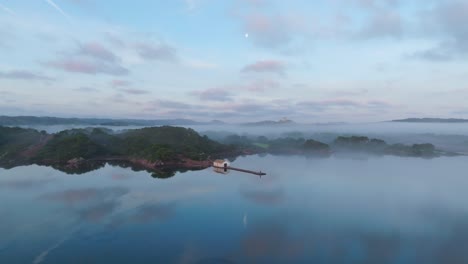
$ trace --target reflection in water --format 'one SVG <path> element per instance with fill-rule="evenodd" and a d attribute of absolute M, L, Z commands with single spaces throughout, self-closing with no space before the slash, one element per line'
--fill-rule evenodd
<path fill-rule="evenodd" d="M 54 179 L 48 178 L 50 179 L 44 178 L 46 179 L 14 179 L 2 181 L 0 183 L 0 189 L 10 189 L 27 190 L 33 188 L 39 188 L 52 182 L 56 179 Z"/>
<path fill-rule="evenodd" d="M 279 188 L 277 189 L 267 190 L 261 189 L 242 189 L 240 190 L 240 194 L 245 198 L 256 203 L 262 204 L 273 205 L 277 204 L 283 201 L 284 199 L 284 193 L 283 189 Z"/>
<path fill-rule="evenodd" d="M 29 166 L 0 171 L 0 263 L 133 263 L 137 262 L 176 263 L 413 263 L 441 264 L 446 263 L 468 263 L 468 212 L 466 188 L 468 181 L 465 172 L 467 157 L 442 158 L 431 160 L 391 157 L 356 159 L 343 158 L 311 159 L 300 157 L 268 157 L 251 156 L 237 159 L 236 164 L 241 167 L 269 167 L 269 174 L 261 179 L 242 173 L 233 171 L 227 176 L 216 173 L 210 169 L 173 174 L 165 180 L 152 180 L 148 172 L 107 165 L 100 169 L 79 175 L 67 175 L 47 167 Z"/>
<path fill-rule="evenodd" d="M 142 223 L 146 223 L 151 222 L 155 220 L 167 220 L 174 215 L 175 203 L 169 204 L 146 204 L 141 206 L 137 208 L 134 214 L 131 218 L 133 220 Z"/>

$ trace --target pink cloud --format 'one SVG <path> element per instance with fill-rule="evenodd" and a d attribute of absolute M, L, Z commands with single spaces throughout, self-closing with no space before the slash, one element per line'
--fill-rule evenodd
<path fill-rule="evenodd" d="M 79 50 L 79 54 L 92 57 L 98 59 L 106 61 L 113 62 L 117 60 L 117 58 L 115 54 L 100 44 L 96 42 L 89 42 L 91 43 L 87 43 L 80 45 Z"/>
<path fill-rule="evenodd" d="M 53 61 L 47 62 L 46 65 L 54 68 L 63 70 L 68 72 L 90 74 L 94 74 L 92 75 L 100 74 L 117 75 L 115 76 L 126 75 L 129 73 L 129 70 L 117 64 L 101 62 L 93 60 L 86 60 L 74 58 L 64 58 Z"/>
<path fill-rule="evenodd" d="M 0 72 L 0 78 L 9 79 L 31 80 L 33 80 L 53 81 L 55 79 L 40 74 L 25 70 L 11 70 L 13 71 L 5 72 Z"/>
<path fill-rule="evenodd" d="M 111 81 L 111 86 L 114 87 L 125 87 L 130 85 L 131 83 L 131 82 L 124 80 L 115 79 Z"/>
<path fill-rule="evenodd" d="M 245 72 L 250 72 L 269 73 L 275 73 L 280 75 L 284 75 L 285 73 L 286 66 L 284 62 L 276 60 L 262 60 L 256 62 L 252 64 L 247 65 L 240 71 Z"/>
<path fill-rule="evenodd" d="M 151 93 L 149 91 L 141 89 L 133 89 L 129 88 L 127 89 L 120 89 L 118 90 L 128 94 L 139 95 Z"/>

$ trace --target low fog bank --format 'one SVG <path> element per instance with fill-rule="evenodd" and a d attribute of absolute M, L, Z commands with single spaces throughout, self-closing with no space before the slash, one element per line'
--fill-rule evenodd
<path fill-rule="evenodd" d="M 393 122 L 381 122 L 379 123 L 351 124 L 309 125 L 296 125 L 260 127 L 238 126 L 197 126 L 191 127 L 200 133 L 220 142 L 225 141 L 226 137 L 234 135 L 243 136 L 253 140 L 263 136 L 271 140 L 280 138 L 307 139 L 313 139 L 328 144 L 332 144 L 335 139 L 340 136 L 364 136 L 370 138 L 380 139 L 385 141 L 389 144 L 420 144 L 429 143 L 434 145 L 438 149 L 450 152 L 456 152 L 462 154 L 468 154 L 468 124 L 464 123 L 445 124 L 437 123 L 415 123 Z"/>
<path fill-rule="evenodd" d="M 256 138 L 263 135 L 269 139 L 286 138 L 296 138 L 313 139 L 325 143 L 330 144 L 339 136 L 363 136 L 385 140 L 388 144 L 416 144 L 431 143 L 437 148 L 446 151 L 468 154 L 468 123 L 418 123 L 396 122 L 377 122 L 379 123 L 341 124 L 316 124 L 312 125 L 294 124 L 263 126 L 256 126 L 221 124 L 182 126 L 192 129 L 217 141 L 222 141 L 228 136 L 233 135 L 246 136 L 250 138 Z M 103 126 L 69 125 L 43 125 L 41 126 L 20 126 L 24 128 L 32 128 L 40 131 L 43 130 L 49 133 L 56 133 L 68 129 L 94 127 L 100 127 L 108 129 L 118 133 L 130 129 L 136 129 L 146 127 L 144 126 Z"/>

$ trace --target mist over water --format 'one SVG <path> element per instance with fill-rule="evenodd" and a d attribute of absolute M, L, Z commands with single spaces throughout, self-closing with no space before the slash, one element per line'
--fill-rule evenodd
<path fill-rule="evenodd" d="M 263 135 L 278 136 L 284 133 L 291 132 L 314 133 L 356 134 L 375 135 L 421 134 L 456 135 L 461 135 L 468 136 L 468 123 L 416 123 L 394 122 L 379 122 L 377 123 L 358 123 L 354 124 L 350 123 L 336 124 L 313 124 L 309 125 L 303 124 L 295 124 L 268 126 L 252 126 L 228 124 L 222 125 L 196 125 L 182 126 L 192 128 L 198 132 L 211 131 L 222 131 L 240 134 L 246 134 Z M 44 130 L 49 133 L 56 133 L 67 129 L 93 127 L 85 125 L 32 125 L 30 126 L 21 126 L 40 130 Z M 98 126 L 117 131 L 141 128 L 141 126 Z"/>
<path fill-rule="evenodd" d="M 153 262 L 165 263 L 463 263 L 468 257 L 465 247 L 468 242 L 468 221 L 466 164 L 468 157 L 448 157 L 432 159 L 362 156 L 311 159 L 298 156 L 242 156 L 233 162 L 237 167 L 265 170 L 268 174 L 262 177 L 231 171 L 227 174 L 218 174 L 209 169 L 179 173 L 169 179 L 155 179 L 148 173 L 110 166 L 81 175 L 68 175 L 47 167 L 29 166 L 0 171 L 0 234 L 0 263 L 103 263 Z"/>
<path fill-rule="evenodd" d="M 296 155 L 253 155 L 239 157 L 231 162 L 233 166 L 268 173 L 263 177 L 232 171 L 226 174 L 215 173 L 211 168 L 198 171 L 177 172 L 173 177 L 163 179 L 144 171 L 134 171 L 129 168 L 107 165 L 99 169 L 79 175 L 68 175 L 52 168 L 33 165 L 0 170 L 0 263 L 131 263 L 135 262 L 172 263 L 423 263 L 467 263 L 468 227 L 467 156 L 439 157 L 430 159 L 348 153 L 334 153 L 329 157 L 313 158 Z M 431 143 L 442 149 L 468 153 L 468 124 L 373 123 L 368 124 L 312 125 L 253 127 L 228 125 L 218 126 L 196 126 L 190 127 L 216 140 L 234 134 L 255 138 L 261 135 L 271 138 L 288 137 L 312 138 L 329 144 L 339 135 L 361 135 L 383 139 L 390 143 Z M 71 128 L 67 126 L 49 126 L 48 133 Z M 137 127 L 109 127 L 113 129 L 132 129 Z"/>
<path fill-rule="evenodd" d="M 252 137 L 265 136 L 271 139 L 283 137 L 314 139 L 329 144 L 338 136 L 345 136 L 356 135 L 385 140 L 388 144 L 414 144 L 431 143 L 438 149 L 445 151 L 468 155 L 468 123 L 418 123 L 396 122 L 378 122 L 380 123 L 336 124 L 315 124 L 311 125 L 297 124 L 266 126 L 253 126 L 226 124 L 222 125 L 200 125 L 184 126 L 195 130 L 199 133 L 207 136 L 212 139 L 217 140 L 222 142 L 224 138 L 230 135 L 243 135 Z M 25 126 L 38 130 L 43 130 L 49 133 L 56 133 L 68 129 L 93 127 L 82 125 L 51 125 L 49 126 Z M 113 131 L 117 133 L 125 130 L 142 128 L 142 126 L 99 126 Z"/>

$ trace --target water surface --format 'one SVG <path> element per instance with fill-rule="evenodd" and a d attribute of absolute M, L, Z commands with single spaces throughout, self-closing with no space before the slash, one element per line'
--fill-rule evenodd
<path fill-rule="evenodd" d="M 237 159 L 233 164 L 239 167 L 267 171 L 269 175 L 261 177 L 233 171 L 226 175 L 215 173 L 210 169 L 180 173 L 168 179 L 152 178 L 151 174 L 108 165 L 98 170 L 79 175 L 68 175 L 47 167 L 27 166 L 6 170 L 0 168 L 0 263 L 278 263 L 468 263 L 468 196 L 467 157 L 456 157 L 429 159 L 390 157 L 333 157 L 325 159 L 309 159 L 301 157 L 268 156 L 250 156 Z"/>

